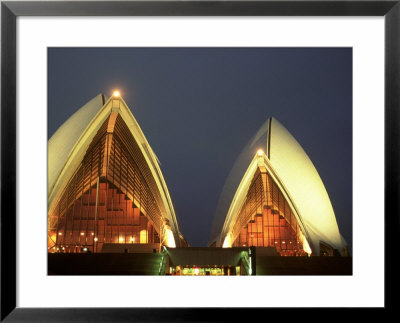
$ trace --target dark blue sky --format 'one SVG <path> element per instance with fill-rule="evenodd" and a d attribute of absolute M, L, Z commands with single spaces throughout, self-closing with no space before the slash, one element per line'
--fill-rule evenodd
<path fill-rule="evenodd" d="M 333 205 L 340 231 L 348 243 L 352 247 L 352 48 L 48 48 L 48 138 L 52 135 L 63 122 L 90 99 L 100 93 L 110 96 L 114 89 L 119 89 L 161 163 L 161 168 L 171 195 L 181 232 L 192 246 L 206 246 L 208 241 L 217 202 L 227 176 L 237 157 L 250 139 L 269 116 L 276 117 L 300 143 L 316 167 L 325 185 Z"/>

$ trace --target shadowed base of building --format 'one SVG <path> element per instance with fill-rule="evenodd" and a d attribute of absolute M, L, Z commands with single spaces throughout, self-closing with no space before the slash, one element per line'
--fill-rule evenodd
<path fill-rule="evenodd" d="M 352 257 L 321 257 L 317 256 L 305 257 L 286 257 L 256 256 L 256 275 L 352 275 Z"/>
<path fill-rule="evenodd" d="M 159 275 L 160 263 L 163 257 L 163 254 L 157 253 L 133 253 L 121 254 L 115 253 L 87 254 L 78 253 L 74 254 L 48 254 L 48 275 Z"/>
<path fill-rule="evenodd" d="M 352 275 L 352 257 L 326 257 L 318 256 L 292 257 L 276 256 L 274 250 L 267 248 L 192 248 L 164 248 L 160 254 L 154 249 L 152 253 L 141 252 L 88 254 L 83 253 L 71 254 L 48 254 L 48 275 L 163 275 L 210 276 L 265 275 Z"/>

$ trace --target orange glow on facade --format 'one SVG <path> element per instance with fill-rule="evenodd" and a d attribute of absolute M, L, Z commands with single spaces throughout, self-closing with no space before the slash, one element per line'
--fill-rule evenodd
<path fill-rule="evenodd" d="M 104 243 L 115 243 L 119 244 L 132 243 L 137 243 L 135 236 L 140 237 L 140 243 L 159 243 L 159 239 L 158 234 L 148 220 L 132 202 L 127 198 L 125 194 L 118 194 L 116 189 L 109 183 L 99 183 L 99 192 L 96 208 L 96 187 L 92 188 L 86 193 L 71 204 L 70 208 L 66 209 L 66 214 L 63 213 L 59 219 L 58 230 L 62 230 L 59 235 L 53 234 L 52 238 L 57 245 L 70 245 L 70 247 L 66 248 L 66 252 L 80 252 L 81 249 L 76 246 L 85 247 L 92 252 L 100 252 Z M 82 229 L 93 231 L 93 234 L 85 234 Z"/>
<path fill-rule="evenodd" d="M 282 193 L 269 174 L 264 170 L 258 170 L 255 175 L 249 188 L 246 199 L 239 216 L 234 226 L 233 232 L 237 232 L 237 236 L 232 246 L 236 247 L 241 246 L 270 247 L 274 247 L 281 256 L 302 256 L 311 251 L 302 233 L 295 216 Z M 304 247 L 306 242 L 308 247 Z"/>
<path fill-rule="evenodd" d="M 80 166 L 70 180 L 52 213 L 49 214 L 49 252 L 59 252 L 56 248 L 62 245 L 68 245 L 64 252 L 82 252 L 84 247 L 91 252 L 101 252 L 103 244 L 124 244 L 128 243 L 153 244 L 160 243 L 159 232 L 154 228 L 159 228 L 159 216 L 160 212 L 156 198 L 150 188 L 140 168 L 145 168 L 145 161 L 139 157 L 134 162 L 132 155 L 138 156 L 139 147 L 133 141 L 129 141 L 129 130 L 120 116 L 116 114 L 110 116 L 100 129 L 90 145 Z M 171 231 L 170 240 L 175 241 Z"/>

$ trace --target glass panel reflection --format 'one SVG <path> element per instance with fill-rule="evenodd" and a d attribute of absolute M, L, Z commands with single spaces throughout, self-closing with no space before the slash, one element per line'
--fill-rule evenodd
<path fill-rule="evenodd" d="M 302 256 L 306 255 L 303 249 L 303 237 L 296 219 L 290 207 L 282 193 L 270 175 L 264 169 L 258 169 L 251 184 L 243 206 L 234 227 L 233 232 L 235 239 L 233 245 L 235 247 L 249 246 L 262 247 L 272 247 L 282 256 Z"/>

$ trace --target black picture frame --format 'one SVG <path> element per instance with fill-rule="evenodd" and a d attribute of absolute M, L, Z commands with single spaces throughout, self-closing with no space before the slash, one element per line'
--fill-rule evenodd
<path fill-rule="evenodd" d="M 15 1 L 1 1 L 1 241 L 1 321 L 12 322 L 84 322 L 88 321 L 105 322 L 149 321 L 234 321 L 244 309 L 220 308 L 215 309 L 173 308 L 83 308 L 79 309 L 65 308 L 16 308 L 16 273 L 16 133 L 16 35 L 16 20 L 18 16 L 384 16 L 385 22 L 385 193 L 385 306 L 383 310 L 389 310 L 395 306 L 394 291 L 400 282 L 394 265 L 397 252 L 395 243 L 389 243 L 399 236 L 399 151 L 400 65 L 400 0 L 331 1 L 327 0 L 301 1 L 282 1 L 270 0 L 248 1 L 185 1 Z"/>

